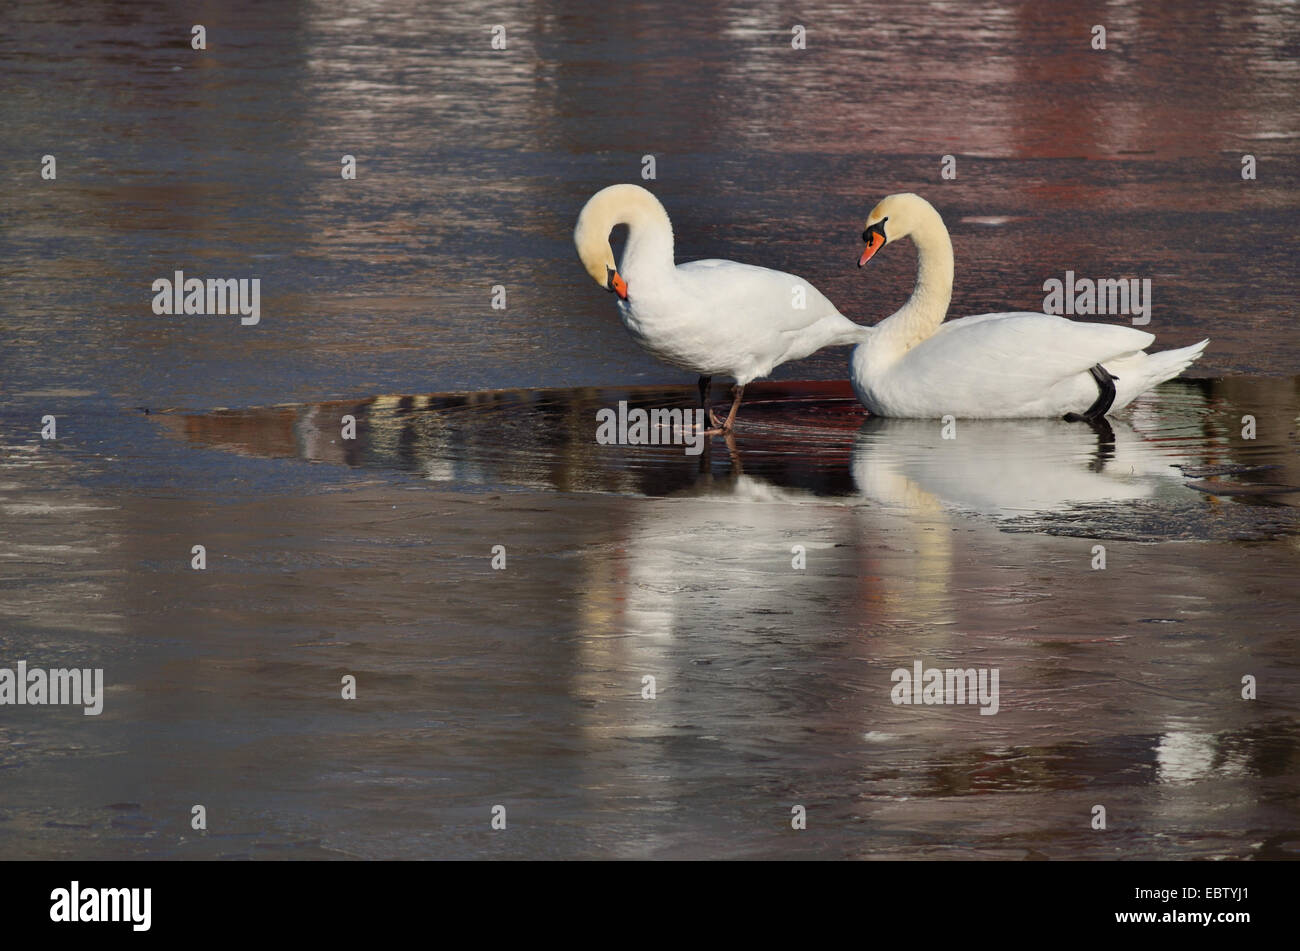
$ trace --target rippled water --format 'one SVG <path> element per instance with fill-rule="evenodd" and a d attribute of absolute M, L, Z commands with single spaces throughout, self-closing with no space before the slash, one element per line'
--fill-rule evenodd
<path fill-rule="evenodd" d="M 1050 5 L 879 7 L 835 3 L 800 11 L 809 49 L 789 49 L 791 11 L 774 5 L 625 5 L 613 30 L 606 5 L 464 4 L 430 13 L 418 5 L 227 4 L 195 14 L 164 3 L 18 3 L 1 11 L 4 266 L 0 278 L 0 664 L 103 666 L 108 689 L 102 717 L 64 708 L 0 707 L 0 857 L 1296 857 L 1300 693 L 1294 620 L 1300 615 L 1300 352 L 1295 299 L 1300 16 L 1289 3 L 1164 4 L 1069 15 Z M 600 185 L 637 179 L 647 153 L 678 234 L 678 257 L 727 256 L 799 272 L 864 323 L 888 315 L 910 291 L 916 261 L 907 246 L 856 269 L 862 219 L 882 194 L 911 189 L 931 197 L 950 224 L 958 261 L 953 314 L 1039 307 L 1049 277 L 1149 277 L 1158 347 L 1213 340 L 1189 379 L 1161 387 L 1099 431 L 1058 421 L 960 422 L 953 440 L 936 423 L 869 419 L 843 383 L 847 350 L 827 350 L 749 387 L 738 434 L 696 458 L 675 447 L 598 446 L 594 413 L 610 406 L 691 406 L 694 384 L 640 353 L 574 259 L 569 232 L 582 201 Z M 260 277 L 263 321 L 152 315 L 150 283 L 180 267 L 194 277 Z M 1000 669 L 1000 710 L 894 705 L 890 672 L 914 664 Z M 194 18 L 205 18 L 209 50 L 188 48 Z M 1087 46 L 1094 19 L 1108 24 L 1108 51 Z M 208 806 L 208 832 L 189 829 L 192 804 Z M 790 831 L 791 805 L 808 806 L 808 830 Z M 492 805 L 508 807 L 508 831 L 489 830 Z M 358 180 L 338 177 L 343 153 L 358 156 Z M 508 51 L 489 48 L 493 23 L 507 25 Z M 339 700 L 342 675 L 358 677 L 358 700 Z M 44 153 L 57 155 L 58 179 L 39 179 Z M 192 545 L 207 546 L 208 569 L 190 570 Z M 1095 804 L 1108 808 L 1108 831 L 1088 827 Z M 1257 156 L 1258 180 L 1240 179 L 1244 153 Z M 57 416 L 58 440 L 39 439 L 45 414 Z M 1240 699 L 1242 676 L 1258 679 L 1258 700 Z M 357 419 L 357 440 L 340 439 L 343 415 Z"/>

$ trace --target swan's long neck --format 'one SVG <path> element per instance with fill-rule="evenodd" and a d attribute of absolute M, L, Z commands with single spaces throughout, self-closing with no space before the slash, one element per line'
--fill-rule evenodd
<path fill-rule="evenodd" d="M 674 253 L 674 237 L 670 220 L 658 200 L 641 198 L 622 207 L 614 224 L 627 224 L 629 232 L 619 269 L 628 281 L 659 281 L 671 279 L 675 270 Z"/>
<path fill-rule="evenodd" d="M 910 235 L 918 251 L 918 277 L 912 296 L 903 307 L 877 326 L 881 342 L 886 343 L 900 355 L 935 333 L 945 318 L 951 299 L 954 274 L 954 258 L 950 237 L 938 213 L 928 206 Z"/>
<path fill-rule="evenodd" d="M 610 270 L 617 269 L 628 282 L 635 278 L 639 288 L 669 282 L 675 276 L 673 231 L 667 213 L 654 195 L 641 187 L 629 184 L 617 184 L 605 188 L 593 195 L 582 209 L 575 227 L 574 240 L 580 258 L 589 275 L 599 286 L 607 286 Z M 628 225 L 629 233 L 622 260 L 616 264 L 609 238 L 611 230 L 621 224 Z"/>

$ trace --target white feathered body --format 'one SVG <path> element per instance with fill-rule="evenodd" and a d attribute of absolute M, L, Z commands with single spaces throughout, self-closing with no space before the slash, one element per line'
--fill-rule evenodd
<path fill-rule="evenodd" d="M 899 356 L 871 342 L 854 350 L 850 376 L 859 399 L 873 414 L 901 418 L 1030 418 L 1082 413 L 1099 397 L 1099 386 L 1088 370 L 1099 363 L 1115 377 L 1116 396 L 1109 412 L 1118 412 L 1144 391 L 1177 375 L 1200 355 L 1208 341 L 1179 349 L 1150 354 L 1143 351 L 1156 340 L 1152 334 L 1122 325 L 1079 322 L 1041 313 L 1015 312 L 979 315 L 943 322 L 936 332 Z"/>
<path fill-rule="evenodd" d="M 602 285 L 615 268 L 608 239 L 612 226 L 627 224 L 628 240 L 616 273 L 626 284 L 626 299 L 617 301 L 620 318 L 637 343 L 661 362 L 703 376 L 730 376 L 742 385 L 771 372 L 779 364 L 805 357 L 825 346 L 856 344 L 871 332 L 840 314 L 827 298 L 804 279 L 791 274 L 730 261 L 711 259 L 675 265 L 672 225 L 660 201 L 641 186 L 623 184 L 606 187 L 591 197 L 579 215 L 574 237 L 579 256 L 592 278 Z"/>
<path fill-rule="evenodd" d="M 742 385 L 767 374 L 784 362 L 801 359 L 826 346 L 855 344 L 864 339 L 864 328 L 845 318 L 824 295 L 802 278 L 784 272 L 717 259 L 701 260 L 674 267 L 671 279 L 659 280 L 653 268 L 640 268 L 636 259 L 625 257 L 620 269 L 629 283 L 629 299 L 617 303 L 623 324 L 639 345 L 661 362 L 696 374 L 730 376 Z"/>
<path fill-rule="evenodd" d="M 904 193 L 886 197 L 872 210 L 864 236 L 870 238 L 859 265 L 866 262 L 884 245 L 910 236 L 918 252 L 918 278 L 911 299 L 898 311 L 872 328 L 850 358 L 851 383 L 860 400 L 873 414 L 899 418 L 1022 418 L 1082 415 L 1093 407 L 1103 390 L 1089 370 L 1099 365 L 1114 377 L 1115 398 L 1105 412 L 1118 412 L 1143 392 L 1176 375 L 1201 354 L 1208 342 L 1148 355 L 1144 350 L 1155 341 L 1154 335 L 1127 325 L 1074 321 L 1045 313 L 1017 312 L 986 314 L 945 321 L 953 284 L 954 260 L 950 238 L 939 213 L 920 196 Z"/>

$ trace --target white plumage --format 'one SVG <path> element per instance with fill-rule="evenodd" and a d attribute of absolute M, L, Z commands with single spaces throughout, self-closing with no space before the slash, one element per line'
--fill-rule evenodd
<path fill-rule="evenodd" d="M 1209 340 L 1185 348 L 1149 354 L 1144 351 L 1155 339 L 1151 333 L 1115 324 L 1077 322 L 1049 314 L 1022 312 L 985 314 L 944 322 L 951 295 L 954 265 L 951 242 L 939 213 L 919 195 L 903 194 L 888 196 L 872 212 L 867 222 L 868 245 L 860 263 L 865 263 L 881 246 L 910 236 L 918 248 L 918 281 L 912 297 L 901 309 L 872 328 L 868 340 L 855 349 L 851 359 L 851 381 L 860 400 L 873 414 L 905 418 L 937 418 L 948 414 L 961 418 L 1023 418 L 1083 414 L 1099 398 L 1099 384 L 1088 371 L 1099 364 L 1114 377 L 1115 397 L 1106 412 L 1117 412 L 1146 390 L 1174 376 L 1200 356 Z"/>
<path fill-rule="evenodd" d="M 624 325 L 639 345 L 663 363 L 700 375 L 702 392 L 710 376 L 724 375 L 738 383 L 731 413 L 720 431 L 730 431 L 744 384 L 766 375 L 783 362 L 800 359 L 825 346 L 856 344 L 865 339 L 869 330 L 844 317 L 822 293 L 798 276 L 761 267 L 713 259 L 675 265 L 671 223 L 661 203 L 648 191 L 636 185 L 613 185 L 599 191 L 584 205 L 573 236 L 581 261 L 597 284 L 619 293 L 618 310 Z M 630 228 L 622 260 L 616 268 L 608 238 L 612 227 L 624 223 Z"/>

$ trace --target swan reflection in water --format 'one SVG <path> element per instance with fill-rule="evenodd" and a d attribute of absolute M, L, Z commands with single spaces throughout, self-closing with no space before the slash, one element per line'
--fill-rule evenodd
<path fill-rule="evenodd" d="M 759 383 L 748 388 L 748 427 L 739 437 L 709 442 L 710 452 L 694 457 L 673 446 L 604 446 L 595 442 L 596 413 L 627 399 L 630 406 L 692 406 L 694 395 L 679 388 L 587 389 L 375 397 L 357 401 L 152 416 L 162 425 L 191 443 L 257 456 L 290 457 L 360 469 L 412 471 L 445 488 L 492 487 L 659 497 L 715 491 L 721 498 L 743 486 L 747 498 L 765 483 L 794 497 L 855 499 L 922 513 L 938 506 L 993 516 L 1057 513 L 1072 506 L 1226 498 L 1253 504 L 1294 505 L 1300 477 L 1294 447 L 1276 434 L 1293 432 L 1300 401 L 1296 388 L 1284 380 L 1239 395 L 1232 381 L 1178 381 L 1138 400 L 1122 418 L 1100 420 L 1091 427 L 1052 419 L 990 420 L 902 420 L 868 417 L 858 406 L 847 383 Z M 1240 410 L 1229 403 L 1270 410 L 1265 437 L 1244 441 L 1233 427 Z M 342 438 L 348 418 L 355 419 L 355 438 Z"/>
<path fill-rule="evenodd" d="M 1149 610 L 1153 575 L 1179 579 L 1159 603 L 1177 602 L 1195 619 L 1233 601 L 1238 579 L 1222 572 L 1222 552 L 1184 555 L 1167 546 L 1143 565 L 1105 577 L 1088 569 L 1091 541 L 1003 534 L 1000 519 L 1094 505 L 1131 506 L 1134 502 L 1214 504 L 1186 484 L 1187 432 L 1174 426 L 1170 440 L 1152 440 L 1121 419 L 1095 431 L 1058 421 L 996 421 L 959 424 L 956 439 L 944 440 L 940 422 L 868 419 L 853 437 L 849 463 L 853 491 L 829 496 L 755 475 L 743 447 L 728 457 L 726 474 L 709 474 L 663 498 L 642 499 L 613 531 L 616 546 L 582 557 L 578 652 L 569 687 L 590 706 L 577 725 L 593 743 L 636 738 L 625 754 L 627 774 L 612 783 L 624 799 L 678 802 L 701 782 L 693 773 L 705 759 L 718 772 L 770 769 L 772 787 L 797 789 L 804 774 L 826 781 L 819 737 L 850 738 L 858 760 L 842 780 L 870 793 L 871 803 L 857 806 L 878 823 L 908 827 L 927 807 L 907 800 L 997 789 L 1076 789 L 1079 775 L 1110 774 L 1122 763 L 1130 781 L 1163 785 L 1247 778 L 1279 769 L 1271 749 L 1294 761 L 1295 741 L 1287 727 L 1260 727 L 1240 708 L 1210 716 L 1185 704 L 1190 684 L 1233 681 L 1236 649 L 1200 649 L 1173 668 L 1151 671 L 1152 659 L 1168 649 L 1157 628 L 1134 637 L 1132 610 Z M 890 671 L 920 658 L 935 667 L 999 667 L 1005 675 L 1004 713 L 986 723 L 948 710 L 918 712 L 890 700 Z M 1132 806 L 1158 824 L 1189 807 L 1157 800 Z M 655 677 L 655 703 L 636 694 L 644 677 Z M 1150 671 L 1136 690 L 1122 671 Z M 611 777 L 592 775 L 590 783 L 611 789 Z M 1231 638 L 1251 637 L 1239 622 Z M 1196 445 L 1221 461 L 1226 452 Z"/>
<path fill-rule="evenodd" d="M 937 420 L 907 420 L 873 417 L 865 421 L 854 445 L 852 461 L 853 481 L 862 496 L 901 510 L 931 511 L 941 506 L 998 517 L 1053 512 L 1078 504 L 1130 502 L 1165 495 L 1190 494 L 1182 472 L 1159 445 L 1140 435 L 1124 420 L 1100 420 L 1091 428 L 1058 420 L 960 420 L 952 424 L 951 438 L 944 437 L 945 427 Z"/>
<path fill-rule="evenodd" d="M 1241 526 L 1274 516 L 1295 495 L 1273 495 L 1273 509 L 1251 495 L 1214 497 L 1188 483 L 1225 472 L 1247 485 L 1261 465 L 1280 486 L 1300 482 L 1294 446 L 1267 439 L 1242 444 L 1229 425 L 1242 404 L 1269 405 L 1258 393 L 1225 402 L 1208 383 L 1171 384 L 1098 431 L 1054 420 L 957 421 L 954 439 L 944 439 L 942 422 L 867 419 L 845 387 L 772 384 L 752 387 L 743 434 L 696 459 L 672 447 L 597 446 L 594 413 L 621 400 L 688 406 L 693 395 L 680 389 L 539 391 L 416 397 L 151 417 L 193 445 L 353 468 L 363 475 L 409 473 L 438 492 L 403 492 L 406 506 L 456 491 L 473 500 L 443 538 L 419 541 L 458 550 L 479 545 L 482 529 L 525 517 L 545 548 L 527 561 L 534 585 L 563 607 L 551 631 L 568 650 L 545 679 L 580 704 L 569 721 L 580 746 L 590 809 L 636 810 L 665 819 L 620 847 L 629 855 L 652 853 L 683 833 L 671 810 L 684 799 L 729 802 L 733 777 L 747 776 L 779 799 L 825 792 L 846 819 L 911 830 L 937 818 L 924 810 L 976 789 L 1077 790 L 1081 778 L 1122 772 L 1129 782 L 1177 785 L 1205 778 L 1228 781 L 1292 768 L 1296 747 L 1293 727 L 1254 723 L 1247 703 L 1215 708 L 1186 701 L 1207 683 L 1233 684 L 1240 676 L 1240 650 L 1276 621 L 1265 610 L 1224 618 L 1242 599 L 1242 573 L 1277 571 L 1277 546 L 1142 545 L 1142 561 L 1122 571 L 1087 571 L 1094 521 L 1071 523 L 1065 538 L 1003 526 L 1091 506 L 1125 518 L 1141 506 L 1155 506 L 1162 537 L 1183 537 L 1176 523 L 1190 508 L 1242 513 Z M 1003 672 L 1000 714 L 895 706 L 889 673 L 918 659 L 930 666 L 999 667 Z M 1198 643 L 1162 664 L 1185 624 L 1145 625 L 1143 619 L 1180 616 Z M 1276 397 L 1267 418 L 1296 417 L 1295 389 Z M 460 558 L 443 568 L 471 585 L 476 577 Z M 504 586 L 495 593 L 525 614 L 531 606 Z M 343 416 L 357 419 L 357 439 L 340 439 Z M 511 488 L 526 490 L 528 509 L 501 497 Z M 416 519 L 409 538 L 442 523 Z M 1167 808 L 1143 799 L 1131 811 Z M 655 702 L 642 698 L 654 676 Z"/>

